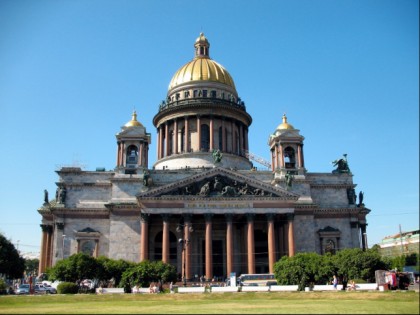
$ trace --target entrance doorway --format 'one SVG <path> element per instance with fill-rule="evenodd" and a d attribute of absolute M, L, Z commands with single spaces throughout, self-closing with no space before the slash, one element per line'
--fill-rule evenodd
<path fill-rule="evenodd" d="M 213 277 L 216 277 L 218 280 L 223 281 L 225 276 L 224 271 L 223 247 L 223 241 L 221 240 L 212 240 L 212 251 L 213 273 Z M 203 240 L 202 243 L 202 258 L 203 256 L 202 266 L 203 274 L 205 274 L 205 262 L 206 258 L 205 247 L 205 240 Z"/>

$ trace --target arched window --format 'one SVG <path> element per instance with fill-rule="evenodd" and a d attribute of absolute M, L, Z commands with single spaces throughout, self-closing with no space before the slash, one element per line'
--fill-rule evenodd
<path fill-rule="evenodd" d="M 293 148 L 289 147 L 287 147 L 284 151 L 284 155 L 285 167 L 288 168 L 295 168 L 295 152 Z"/>
<path fill-rule="evenodd" d="M 131 145 L 127 148 L 126 157 L 126 164 L 136 164 L 138 160 L 138 149 L 135 145 Z"/>
<path fill-rule="evenodd" d="M 201 133 L 200 146 L 200 150 L 203 151 L 208 151 L 210 146 L 210 129 L 208 125 L 206 124 L 202 124 L 201 127 Z"/>

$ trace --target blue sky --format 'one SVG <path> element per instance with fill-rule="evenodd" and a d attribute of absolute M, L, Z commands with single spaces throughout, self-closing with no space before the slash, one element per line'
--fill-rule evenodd
<path fill-rule="evenodd" d="M 54 196 L 58 177 L 55 172 L 60 166 L 79 165 L 90 171 L 102 166 L 111 171 L 116 165 L 116 134 L 131 117 L 132 110 L 137 109 L 138 118 L 152 135 L 152 144 L 149 156 L 150 168 L 156 160 L 156 131 L 152 123 L 160 102 L 165 99 L 169 82 L 176 70 L 194 57 L 193 45 L 200 32 L 204 32 L 211 45 L 210 56 L 228 70 L 234 79 L 237 90 L 253 119 L 249 132 L 250 152 L 269 160 L 268 137 L 281 122 L 282 113 L 286 113 L 289 121 L 305 138 L 304 150 L 306 167 L 309 172 L 329 172 L 333 170 L 331 162 L 346 153 L 356 186 L 356 194 L 363 190 L 365 206 L 372 210 L 368 217 L 368 245 L 372 246 L 386 236 L 398 233 L 400 224 L 403 231 L 419 229 L 419 2 L 410 0 L 295 0 L 163 1 L 56 0 L 0 0 L 0 162 L 2 166 L 0 186 L 0 231 L 24 252 L 39 251 L 41 239 L 41 217 L 36 210 L 42 205 L 44 188 Z"/>

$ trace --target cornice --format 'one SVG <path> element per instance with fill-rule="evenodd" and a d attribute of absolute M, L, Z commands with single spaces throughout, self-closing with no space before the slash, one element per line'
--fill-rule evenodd
<path fill-rule="evenodd" d="M 314 183 L 310 184 L 310 187 L 313 188 L 317 189 L 328 188 L 342 189 L 345 188 L 353 188 L 357 186 L 353 184 L 347 184 L 312 184 Z"/>
<path fill-rule="evenodd" d="M 85 182 L 83 183 L 65 183 L 65 186 L 68 188 L 72 188 L 85 187 L 83 188 L 90 187 L 111 187 L 113 183 L 109 182 Z M 60 184 L 63 184 L 61 181 Z"/>

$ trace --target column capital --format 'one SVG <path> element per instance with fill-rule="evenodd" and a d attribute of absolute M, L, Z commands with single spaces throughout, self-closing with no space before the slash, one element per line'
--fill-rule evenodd
<path fill-rule="evenodd" d="M 253 222 L 254 220 L 255 214 L 253 213 L 246 213 L 247 221 L 249 222 Z"/>
<path fill-rule="evenodd" d="M 234 215 L 233 213 L 226 213 L 225 216 L 227 222 L 232 223 Z"/>
<path fill-rule="evenodd" d="M 275 213 L 267 213 L 266 216 L 268 221 L 273 221 L 276 215 Z"/>
<path fill-rule="evenodd" d="M 165 213 L 161 214 L 161 216 L 164 222 L 165 221 L 169 221 L 169 220 L 171 216 L 172 215 L 168 213 Z"/>
<path fill-rule="evenodd" d="M 183 214 L 184 222 L 187 223 L 191 223 L 192 219 L 192 214 L 188 214 L 190 213 L 186 214 Z"/>
<path fill-rule="evenodd" d="M 56 222 L 56 226 L 58 230 L 63 230 L 64 228 L 64 223 L 62 222 Z"/>
<path fill-rule="evenodd" d="M 358 222 L 350 222 L 351 229 L 352 228 L 358 228 Z"/>
<path fill-rule="evenodd" d="M 46 232 L 51 233 L 53 229 L 52 225 L 46 224 L 40 224 L 40 226 L 43 232 Z"/>
<path fill-rule="evenodd" d="M 206 213 L 204 214 L 205 222 L 211 222 L 212 218 L 214 214 L 210 213 Z"/>
<path fill-rule="evenodd" d="M 149 221 L 150 215 L 147 213 L 141 213 L 140 216 L 140 221 L 143 223 L 148 223 Z"/>

